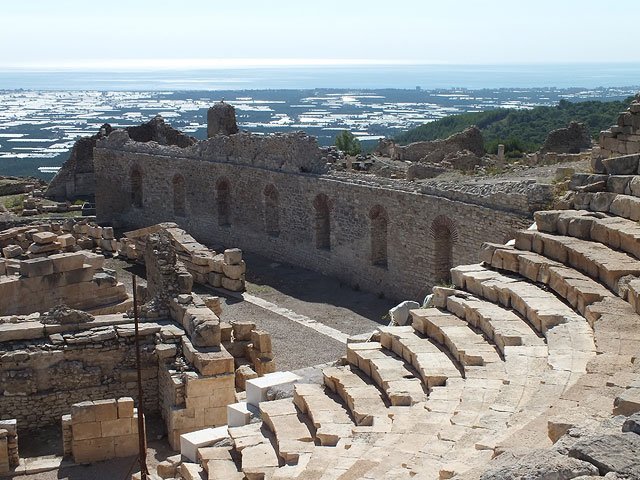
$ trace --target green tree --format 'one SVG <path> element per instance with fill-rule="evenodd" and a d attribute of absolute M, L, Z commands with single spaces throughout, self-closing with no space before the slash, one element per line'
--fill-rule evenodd
<path fill-rule="evenodd" d="M 335 146 L 346 154 L 354 156 L 359 154 L 362 150 L 360 142 L 350 131 L 345 130 L 338 134 L 335 139 Z"/>

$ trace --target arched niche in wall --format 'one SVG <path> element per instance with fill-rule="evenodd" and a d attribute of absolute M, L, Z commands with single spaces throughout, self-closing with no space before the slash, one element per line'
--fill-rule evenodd
<path fill-rule="evenodd" d="M 263 193 L 264 197 L 264 214 L 265 230 L 268 235 L 273 236 L 279 236 L 280 232 L 280 214 L 279 193 L 277 189 L 273 184 L 269 184 L 265 188 Z"/>
<path fill-rule="evenodd" d="M 331 229 L 330 206 L 328 197 L 324 194 L 318 194 L 314 200 L 313 205 L 315 213 L 315 233 L 316 249 L 331 250 Z"/>
<path fill-rule="evenodd" d="M 216 199 L 218 218 L 218 225 L 223 226 L 227 226 L 231 225 L 231 191 L 230 182 L 224 177 L 217 181 L 216 186 Z"/>
<path fill-rule="evenodd" d="M 186 190 L 184 177 L 180 174 L 176 174 L 172 180 L 173 198 L 173 205 L 174 215 L 184 217 L 182 216 L 186 216 Z"/>
<path fill-rule="evenodd" d="M 451 281 L 451 268 L 453 268 L 453 245 L 457 242 L 458 236 L 457 228 L 455 224 L 451 219 L 444 215 L 440 215 L 433 220 L 430 230 L 430 235 L 433 242 L 433 265 L 434 279 L 435 283 L 444 283 L 449 284 Z"/>
<path fill-rule="evenodd" d="M 143 175 L 140 167 L 136 165 L 131 168 L 130 175 L 130 198 L 132 206 L 138 208 L 143 208 Z"/>
<path fill-rule="evenodd" d="M 371 225 L 370 239 L 371 247 L 371 261 L 372 265 L 386 268 L 388 260 L 387 232 L 388 228 L 388 216 L 385 208 L 380 205 L 375 205 L 370 209 L 369 214 Z"/>

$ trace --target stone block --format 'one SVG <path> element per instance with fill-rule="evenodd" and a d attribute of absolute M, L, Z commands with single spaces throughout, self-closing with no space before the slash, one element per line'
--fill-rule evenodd
<path fill-rule="evenodd" d="M 53 273 L 53 262 L 48 258 L 34 258 L 36 259 L 25 260 L 20 263 L 20 275 L 27 277 L 37 277 L 42 276 L 49 275 Z"/>
<path fill-rule="evenodd" d="M 72 424 L 72 428 L 73 440 L 76 441 L 98 438 L 102 437 L 101 426 L 100 422 L 90 422 L 86 423 L 78 423 Z"/>
<path fill-rule="evenodd" d="M 115 438 L 95 438 L 95 439 L 76 441 L 74 439 L 72 446 L 73 455 L 75 463 L 89 463 L 111 459 L 115 457 Z"/>
<path fill-rule="evenodd" d="M 76 240 L 74 236 L 71 234 L 66 234 L 58 236 L 58 243 L 60 243 L 61 248 L 66 248 L 74 246 L 76 244 Z"/>
<path fill-rule="evenodd" d="M 239 321 L 232 324 L 234 340 L 239 341 L 251 341 L 252 335 L 252 331 L 256 329 L 255 323 L 246 321 Z"/>
<path fill-rule="evenodd" d="M 89 401 L 73 404 L 71 407 L 71 419 L 73 424 L 80 423 L 96 422 L 95 411 L 93 407 L 93 402 Z"/>
<path fill-rule="evenodd" d="M 260 352 L 272 352 L 272 343 L 270 334 L 268 332 L 260 330 L 253 330 L 251 333 L 251 342 L 253 343 L 253 347 Z"/>
<path fill-rule="evenodd" d="M 246 388 L 246 381 L 258 377 L 258 374 L 248 365 L 241 365 L 236 371 L 235 378 L 236 388 L 240 391 L 244 391 Z"/>
<path fill-rule="evenodd" d="M 227 423 L 229 427 L 239 427 L 244 426 L 249 424 L 251 420 L 251 416 L 252 412 L 249 410 L 247 402 L 241 402 L 227 405 Z"/>
<path fill-rule="evenodd" d="M 125 457 L 137 455 L 139 451 L 139 438 L 136 432 L 128 435 L 118 436 L 114 438 L 114 449 L 115 457 Z"/>
<path fill-rule="evenodd" d="M 209 273 L 208 276 L 208 283 L 212 286 L 218 288 L 222 287 L 222 282 L 223 274 L 221 273 Z"/>
<path fill-rule="evenodd" d="M 132 423 L 137 426 L 137 419 L 133 418 L 128 418 L 119 418 L 112 420 L 104 420 L 100 422 L 102 431 L 102 437 L 116 437 L 130 435 L 133 433 Z"/>
<path fill-rule="evenodd" d="M 113 227 L 103 227 L 102 230 L 102 238 L 106 240 L 110 240 L 114 239 L 114 231 Z"/>
<path fill-rule="evenodd" d="M 134 414 L 134 400 L 130 397 L 122 397 L 117 400 L 117 410 L 118 418 L 122 419 L 123 418 L 132 418 Z"/>
<path fill-rule="evenodd" d="M 225 289 L 234 292 L 239 292 L 244 291 L 245 287 L 244 278 L 236 280 L 223 276 L 222 275 L 221 282 L 221 286 Z"/>
<path fill-rule="evenodd" d="M 179 467 L 181 478 L 184 480 L 202 480 L 203 468 L 196 463 L 184 462 Z"/>
<path fill-rule="evenodd" d="M 94 406 L 93 408 L 95 413 L 95 421 L 101 421 L 114 420 L 118 418 L 118 412 L 117 403 L 115 399 L 108 399 L 106 400 L 98 400 L 93 402 Z"/>
<path fill-rule="evenodd" d="M 228 265 L 239 265 L 242 261 L 242 250 L 235 248 L 230 249 L 226 249 L 223 254 L 224 263 Z"/>
<path fill-rule="evenodd" d="M 197 459 L 197 452 L 199 448 L 211 446 L 218 442 L 229 438 L 228 430 L 226 426 L 214 428 L 208 428 L 184 434 L 180 436 L 180 448 L 181 454 L 191 461 L 196 463 Z"/>
<path fill-rule="evenodd" d="M 227 277 L 234 280 L 241 280 L 246 271 L 246 265 L 244 261 L 242 261 L 236 265 L 223 264 L 223 274 Z"/>
<path fill-rule="evenodd" d="M 34 243 L 29 246 L 28 252 L 35 254 L 43 254 L 58 251 L 62 248 L 59 242 L 52 243 L 41 245 Z"/>
<path fill-rule="evenodd" d="M 292 384 L 300 380 L 300 377 L 290 372 L 275 372 L 258 378 L 247 380 L 246 385 L 246 393 L 247 403 L 255 407 L 259 407 L 260 402 L 267 400 L 267 392 L 270 388 Z"/>
<path fill-rule="evenodd" d="M 32 239 L 36 244 L 41 245 L 45 245 L 50 244 L 56 241 L 58 236 L 54 233 L 50 232 L 37 232 L 32 235 Z"/>
<path fill-rule="evenodd" d="M 194 397 L 212 397 L 219 391 L 233 390 L 235 382 L 234 375 L 218 375 L 220 376 L 204 377 L 200 377 L 196 378 L 187 376 L 185 392 L 187 398 Z"/>
<path fill-rule="evenodd" d="M 75 253 L 63 253 L 51 255 L 48 257 L 53 263 L 53 272 L 55 273 L 64 272 L 82 269 L 84 264 L 84 260 L 85 258 L 83 254 L 79 252 Z"/>

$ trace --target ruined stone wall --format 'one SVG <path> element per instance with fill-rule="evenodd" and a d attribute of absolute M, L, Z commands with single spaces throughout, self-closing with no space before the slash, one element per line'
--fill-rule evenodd
<path fill-rule="evenodd" d="M 614 156 L 636 154 L 640 153 L 640 94 L 631 104 L 628 110 L 620 114 L 617 121 L 617 125 L 613 126 L 606 130 L 600 133 L 599 142 L 601 149 L 601 154 L 605 159 Z"/>
<path fill-rule="evenodd" d="M 137 397 L 134 339 L 131 325 L 119 327 L 108 326 L 98 330 L 53 335 L 43 340 L 25 340 L 21 348 L 20 342 L 5 342 L 0 344 L 0 420 L 7 416 L 17 419 L 19 429 L 32 429 L 51 424 L 58 424 L 62 416 L 70 411 L 71 405 L 88 400 L 97 400 L 127 396 Z M 155 351 L 154 338 L 156 330 L 141 337 L 142 349 L 141 354 L 145 410 L 149 412 L 158 411 L 158 363 Z M 15 325 L 16 330 L 20 330 L 20 325 Z"/>
<path fill-rule="evenodd" d="M 109 222 L 120 227 L 135 228 L 166 221 L 174 221 L 203 243 L 231 245 L 338 277 L 350 284 L 396 298 L 419 297 L 427 293 L 443 271 L 442 258 L 453 265 L 475 262 L 483 241 L 504 242 L 510 239 L 516 229 L 528 226 L 531 222 L 529 210 L 497 209 L 399 189 L 393 186 L 332 175 L 304 175 L 251 166 L 212 161 L 216 155 L 203 160 L 182 157 L 172 148 L 149 150 L 149 144 L 138 145 L 146 153 L 136 153 L 134 144 L 129 143 L 124 150 L 113 145 L 104 144 L 95 150 L 97 186 L 97 212 L 100 222 Z M 176 214 L 173 207 L 174 186 L 172 178 L 182 174 L 186 183 L 184 209 Z M 386 255 L 380 255 L 380 245 L 372 245 L 372 238 L 386 239 Z M 142 192 L 141 198 L 132 194 L 132 186 Z M 130 172 L 141 172 L 133 183 Z M 384 222 L 372 222 L 381 214 Z"/>

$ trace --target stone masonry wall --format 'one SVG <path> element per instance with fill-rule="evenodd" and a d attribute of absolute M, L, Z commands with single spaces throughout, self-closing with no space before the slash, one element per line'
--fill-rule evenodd
<path fill-rule="evenodd" d="M 145 153 L 135 152 L 135 144 L 127 143 L 125 151 L 116 145 L 101 144 L 95 151 L 97 213 L 99 220 L 119 227 L 136 228 L 167 221 L 174 221 L 202 243 L 231 245 L 338 277 L 349 284 L 396 298 L 420 297 L 428 293 L 446 266 L 475 262 L 481 244 L 486 241 L 504 242 L 510 239 L 516 229 L 527 227 L 531 222 L 529 213 L 488 208 L 411 191 L 404 191 L 364 181 L 357 184 L 337 176 L 301 174 L 222 162 L 182 157 L 175 149 L 140 146 Z M 184 208 L 178 216 L 174 212 L 174 177 L 181 174 L 186 182 Z M 372 259 L 372 238 L 385 238 L 387 255 Z M 386 235 L 371 235 L 374 224 L 386 231 Z M 132 195 L 132 187 L 139 186 L 143 195 Z M 376 218 L 382 218 L 383 222 L 372 222 L 375 206 Z M 130 174 L 135 171 L 137 179 L 133 183 Z M 223 195 L 217 187 L 223 182 Z"/>
<path fill-rule="evenodd" d="M 97 400 L 127 396 L 137 397 L 137 391 L 133 329 L 128 325 L 120 327 L 108 326 L 98 330 L 52 335 L 45 341 L 25 340 L 23 345 L 18 342 L 4 342 L 0 344 L 0 419 L 15 418 L 20 429 L 34 429 L 45 425 L 59 423 L 62 416 L 70 411 L 71 405 L 88 400 Z M 141 338 L 142 348 L 141 356 L 146 412 L 158 412 L 158 361 L 155 353 L 154 330 Z M 20 330 L 20 325 L 15 325 L 16 330 Z"/>

